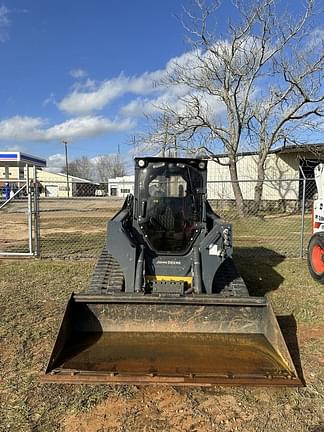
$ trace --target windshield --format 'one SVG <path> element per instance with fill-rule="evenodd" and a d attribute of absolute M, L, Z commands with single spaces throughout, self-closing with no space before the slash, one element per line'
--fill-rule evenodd
<path fill-rule="evenodd" d="M 182 253 L 187 250 L 195 237 L 201 221 L 201 192 L 203 185 L 203 178 L 198 169 L 183 163 L 177 163 L 161 162 L 155 163 L 151 162 L 140 172 L 139 191 L 140 212 L 141 220 L 140 226 L 145 235 L 148 242 L 152 248 L 158 252 L 171 253 Z"/>

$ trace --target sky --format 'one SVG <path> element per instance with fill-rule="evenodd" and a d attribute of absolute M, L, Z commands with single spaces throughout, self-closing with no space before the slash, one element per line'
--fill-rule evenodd
<path fill-rule="evenodd" d="M 128 155 L 131 150 L 130 139 L 146 123 L 142 113 L 152 113 L 157 102 L 175 100 L 181 93 L 181 89 L 167 91 L 158 89 L 155 83 L 161 79 L 175 60 L 185 61 L 189 49 L 184 30 L 179 20 L 183 4 L 188 4 L 187 0 L 66 0 L 4 0 L 0 5 L 0 50 L 1 56 L 0 79 L 0 150 L 18 150 L 46 158 L 50 166 L 64 166 L 62 140 L 67 140 L 70 160 L 85 155 L 93 158 L 101 154 L 118 153 Z M 220 10 L 218 24 L 220 31 L 224 21 L 231 13 L 230 2 L 224 2 L 224 7 Z"/>
<path fill-rule="evenodd" d="M 163 70 L 170 59 L 182 54 L 186 49 L 182 28 L 176 15 L 181 13 L 181 4 L 176 1 L 128 0 L 98 0 L 94 1 L 36 0 L 29 2 L 16 0 L 0 3 L 0 50 L 1 54 L 0 81 L 0 150 L 19 150 L 51 159 L 52 163 L 61 163 L 63 155 L 62 139 L 69 142 L 69 155 L 71 159 L 84 155 L 91 157 L 101 154 L 121 152 L 126 153 L 130 151 L 129 138 L 136 130 L 141 113 L 136 112 L 139 100 L 150 98 L 155 91 L 152 87 L 152 79 L 159 79 L 159 71 Z"/>

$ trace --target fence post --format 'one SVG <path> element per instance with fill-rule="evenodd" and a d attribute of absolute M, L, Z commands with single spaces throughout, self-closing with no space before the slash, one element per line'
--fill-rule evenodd
<path fill-rule="evenodd" d="M 37 179 L 37 171 L 36 166 L 33 167 L 34 189 L 34 255 L 37 257 L 41 256 L 40 255 L 40 234 L 39 215 L 39 187 Z"/>
<path fill-rule="evenodd" d="M 304 254 L 304 234 L 305 216 L 306 196 L 306 178 L 304 173 L 301 167 L 300 166 L 300 170 L 302 174 L 303 178 L 302 203 L 300 204 L 302 205 L 301 212 L 301 224 L 300 243 L 300 258 L 303 258 Z"/>
<path fill-rule="evenodd" d="M 26 164 L 26 183 L 27 201 L 28 211 L 27 209 L 28 230 L 28 238 L 29 250 L 29 254 L 33 254 L 33 225 L 32 227 L 33 221 L 33 210 L 32 193 L 30 179 L 29 166 L 30 165 Z"/>

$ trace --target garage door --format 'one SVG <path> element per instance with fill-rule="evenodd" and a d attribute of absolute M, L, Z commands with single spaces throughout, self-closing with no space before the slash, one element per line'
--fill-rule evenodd
<path fill-rule="evenodd" d="M 46 188 L 46 194 L 45 192 L 46 197 L 50 197 L 54 198 L 58 197 L 58 186 L 56 185 L 47 185 Z"/>

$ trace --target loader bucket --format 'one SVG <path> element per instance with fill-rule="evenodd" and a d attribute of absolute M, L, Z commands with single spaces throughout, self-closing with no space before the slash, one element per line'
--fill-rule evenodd
<path fill-rule="evenodd" d="M 205 295 L 179 298 L 119 295 L 119 296 L 79 294 L 71 296 L 45 375 L 41 378 L 45 382 L 68 383 L 163 384 L 208 386 L 218 384 L 281 385 L 289 386 L 301 384 L 272 309 L 265 298 L 225 298 Z"/>

